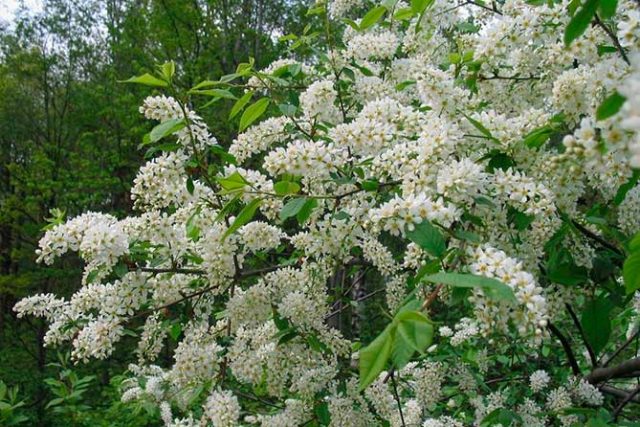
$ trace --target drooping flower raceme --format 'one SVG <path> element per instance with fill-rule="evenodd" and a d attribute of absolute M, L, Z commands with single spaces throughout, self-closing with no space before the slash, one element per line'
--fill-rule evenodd
<path fill-rule="evenodd" d="M 626 310 L 621 266 L 629 238 L 639 231 L 640 188 L 637 184 L 639 118 L 637 101 L 640 23 L 636 2 L 620 1 L 615 15 L 596 20 L 568 47 L 563 36 L 577 2 L 447 2 L 318 1 L 309 14 L 309 26 L 291 47 L 314 53 L 307 63 L 284 57 L 257 72 L 249 63 L 212 84 L 240 99 L 234 108 L 242 130 L 228 141 L 218 141 L 206 127 L 205 114 L 179 96 L 148 96 L 139 111 L 156 126 L 142 144 L 153 147 L 150 160 L 140 168 L 130 191 L 136 214 L 121 219 L 92 211 L 49 226 L 38 246 L 38 261 L 49 265 L 70 252 L 78 252 L 85 265 L 82 283 L 69 299 L 43 293 L 23 299 L 14 308 L 19 317 L 39 316 L 51 323 L 43 341 L 49 346 L 69 344 L 74 362 L 104 359 L 118 351 L 124 336 L 139 336 L 123 388 L 123 403 L 153 405 L 164 425 L 359 426 L 384 425 L 463 426 L 512 421 L 512 425 L 535 426 L 583 423 L 601 407 L 611 408 L 605 380 L 592 379 L 592 354 L 566 350 L 556 339 L 562 328 L 590 328 L 589 314 L 625 313 L 609 328 L 612 339 L 636 331 L 637 310 Z M 600 343 L 603 331 L 579 332 L 600 354 L 616 351 L 612 341 Z M 603 119 L 601 105 L 616 90 L 627 101 Z M 633 384 L 621 383 L 613 393 L 627 393 Z M 163 75 L 166 85 L 177 91 L 173 80 Z M 582 309 L 583 321 L 569 314 Z"/>

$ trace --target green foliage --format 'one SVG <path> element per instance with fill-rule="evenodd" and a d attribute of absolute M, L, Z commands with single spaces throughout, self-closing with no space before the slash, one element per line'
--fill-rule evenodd
<path fill-rule="evenodd" d="M 627 99 L 616 91 L 610 95 L 601 103 L 596 112 L 596 116 L 597 120 L 603 120 L 608 118 L 614 115 L 619 111 L 626 100 Z"/>
<path fill-rule="evenodd" d="M 427 251 L 429 254 L 439 258 L 443 256 L 446 250 L 446 242 L 441 232 L 427 220 L 423 220 L 420 224 L 416 224 L 413 230 L 408 230 L 406 233 L 407 237 L 423 249 Z"/>
<path fill-rule="evenodd" d="M 590 25 L 591 21 L 595 15 L 600 0 L 586 0 L 579 8 L 572 17 L 565 30 L 564 41 L 567 46 L 571 44 L 576 39 L 582 35 Z"/>
<path fill-rule="evenodd" d="M 515 297 L 511 288 L 503 283 L 496 279 L 468 274 L 440 272 L 432 275 L 425 276 L 422 280 L 438 284 L 442 284 L 454 287 L 465 288 L 481 288 L 486 295 L 498 301 L 505 301 L 516 302 Z"/>
<path fill-rule="evenodd" d="M 398 312 L 389 325 L 367 346 L 360 350 L 359 355 L 360 388 L 364 389 L 373 382 L 386 367 L 390 359 L 395 369 L 400 369 L 405 366 L 416 352 L 422 353 L 432 342 L 434 330 L 431 321 L 421 312 L 409 308 L 416 304 L 410 304 Z"/>
<path fill-rule="evenodd" d="M 631 294 L 640 288 L 640 233 L 634 236 L 629 245 L 629 254 L 624 262 L 623 269 L 623 276 L 625 285 L 626 293 Z"/>
<path fill-rule="evenodd" d="M 244 130 L 264 114 L 270 103 L 270 99 L 266 97 L 260 99 L 253 104 L 246 108 L 241 117 L 239 127 L 239 131 L 241 132 Z"/>

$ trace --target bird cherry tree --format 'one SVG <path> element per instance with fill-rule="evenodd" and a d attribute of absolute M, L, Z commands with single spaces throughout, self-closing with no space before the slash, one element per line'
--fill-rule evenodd
<path fill-rule="evenodd" d="M 130 190 L 137 214 L 124 218 L 91 211 L 66 221 L 58 214 L 41 240 L 37 258 L 47 265 L 67 252 L 76 251 L 86 264 L 80 289 L 67 299 L 46 293 L 23 299 L 15 308 L 19 316 L 40 316 L 51 322 L 45 340 L 50 347 L 70 343 L 75 362 L 109 358 L 124 340 L 138 340 L 121 399 L 157 412 L 167 426 L 509 426 L 638 425 L 640 361 L 637 354 L 640 314 L 640 218 L 640 97 L 640 4 L 630 0 L 383 1 L 339 0 L 312 5 L 304 34 L 283 36 L 291 55 L 257 71 L 252 61 L 238 65 L 237 72 L 184 89 L 178 86 L 173 62 L 126 82 L 149 86 L 155 93 L 145 99 L 139 112 L 156 124 L 141 144 L 146 158 Z M 220 108 L 230 104 L 229 120 L 238 122 L 238 135 L 231 141 L 216 140 L 203 121 L 208 108 Z"/>

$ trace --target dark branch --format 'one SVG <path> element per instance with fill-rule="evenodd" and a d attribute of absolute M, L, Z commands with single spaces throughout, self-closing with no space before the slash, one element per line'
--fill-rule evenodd
<path fill-rule="evenodd" d="M 579 332 L 586 347 L 593 366 L 597 366 L 597 359 L 594 351 L 588 340 L 580 322 L 570 304 L 566 303 L 565 305 L 573 321 Z"/>
<path fill-rule="evenodd" d="M 623 350 L 631 344 L 634 340 L 640 336 L 640 327 L 636 332 L 629 337 L 603 364 L 603 368 L 609 365 Z"/>
<path fill-rule="evenodd" d="M 569 341 L 553 323 L 549 323 L 548 327 L 551 332 L 558 338 L 567 356 L 569 364 L 575 376 L 580 376 L 581 373 L 574 354 L 571 348 Z"/>
<path fill-rule="evenodd" d="M 621 45 L 616 35 L 600 18 L 597 14 L 595 14 L 594 23 L 598 26 L 605 31 L 605 32 L 610 38 L 623 59 L 627 64 L 630 64 L 629 58 L 628 58 L 624 49 Z"/>
<path fill-rule="evenodd" d="M 604 247 L 609 249 L 619 255 L 624 256 L 624 252 L 617 247 L 591 231 L 577 221 L 572 219 L 571 222 L 574 227 L 583 234 L 587 237 L 597 242 Z"/>
<path fill-rule="evenodd" d="M 634 397 L 640 393 L 640 386 L 637 386 L 635 390 L 629 393 L 628 393 L 627 397 L 625 397 L 615 409 L 613 413 L 613 418 L 614 422 L 616 422 L 621 412 L 626 405 L 634 399 Z"/>
<path fill-rule="evenodd" d="M 595 384 L 606 381 L 612 378 L 616 378 L 623 377 L 630 373 L 637 371 L 640 371 L 640 356 L 621 363 L 618 366 L 598 368 L 592 371 L 586 378 L 590 383 Z"/>

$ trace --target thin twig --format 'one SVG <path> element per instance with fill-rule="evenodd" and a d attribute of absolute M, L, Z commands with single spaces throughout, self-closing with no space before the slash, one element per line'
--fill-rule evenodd
<path fill-rule="evenodd" d="M 610 38 L 623 59 L 627 64 L 630 64 L 629 58 L 628 58 L 624 49 L 621 45 L 616 35 L 600 18 L 596 12 L 594 19 L 595 24 L 605 31 L 605 32 Z"/>
<path fill-rule="evenodd" d="M 597 365 L 597 359 L 594 351 L 588 340 L 583 328 L 573 309 L 569 303 L 566 303 L 565 305 L 573 321 L 579 332 L 586 347 L 593 366 L 596 367 Z"/>
<path fill-rule="evenodd" d="M 638 330 L 627 339 L 603 364 L 603 368 L 609 365 L 615 358 L 639 336 L 640 336 L 640 328 L 638 328 Z"/>
<path fill-rule="evenodd" d="M 614 245 L 604 239 L 598 235 L 594 233 L 578 222 L 572 218 L 571 222 L 574 227 L 583 234 L 593 240 L 597 242 L 604 247 L 609 249 L 619 255 L 624 255 L 623 251 Z"/>
<path fill-rule="evenodd" d="M 390 374 L 391 378 L 391 381 L 395 399 L 397 403 L 398 408 L 400 415 L 401 423 L 403 427 L 405 427 L 406 426 L 403 414 L 402 407 L 398 393 L 395 378 L 393 371 L 392 370 Z"/>
<path fill-rule="evenodd" d="M 617 422 L 618 417 L 625 406 L 630 402 L 631 402 L 634 397 L 640 393 L 640 386 L 637 386 L 635 390 L 634 391 L 629 393 L 626 398 L 623 399 L 620 403 L 615 409 L 613 413 L 613 418 L 614 422 Z"/>

